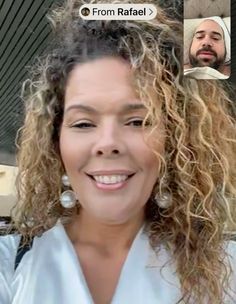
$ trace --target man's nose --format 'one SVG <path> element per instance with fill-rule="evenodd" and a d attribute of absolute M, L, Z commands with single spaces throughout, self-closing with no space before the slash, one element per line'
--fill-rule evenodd
<path fill-rule="evenodd" d="M 213 46 L 213 42 L 211 38 L 207 36 L 203 38 L 205 39 L 202 40 L 202 46 L 211 46 L 212 47 Z"/>
<path fill-rule="evenodd" d="M 109 158 L 113 158 L 124 154 L 125 150 L 125 142 L 124 138 L 125 134 L 121 132 L 121 131 L 118 126 L 115 126 L 111 124 L 101 127 L 100 128 L 96 141 L 94 144 L 93 151 L 93 155 L 100 156 L 104 156 Z"/>

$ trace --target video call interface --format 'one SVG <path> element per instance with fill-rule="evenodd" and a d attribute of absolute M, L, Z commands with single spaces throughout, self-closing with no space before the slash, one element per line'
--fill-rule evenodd
<path fill-rule="evenodd" d="M 231 57 L 232 51 L 232 43 L 235 39 L 231 36 L 233 24 L 233 18 L 235 10 L 233 6 L 236 6 L 229 0 L 222 1 L 220 5 L 211 0 L 203 1 L 191 1 L 185 0 L 179 2 L 176 7 L 172 7 L 183 21 L 183 72 L 184 76 L 199 79 L 215 79 L 232 80 L 231 77 L 234 73 L 233 61 Z M 82 18 L 89 20 L 110 20 L 114 19 L 119 20 L 150 20 L 156 16 L 155 0 L 152 4 L 104 4 L 82 5 L 80 12 Z"/>
<path fill-rule="evenodd" d="M 71 290 L 80 298 L 81 294 L 90 299 L 98 299 L 104 289 L 90 268 L 101 264 L 94 263 L 94 255 L 82 254 L 93 251 L 88 232 L 93 232 L 99 252 L 108 253 L 101 245 L 112 230 L 100 229 L 133 222 L 132 237 L 136 223 L 150 227 L 152 248 L 147 237 L 148 251 L 165 243 L 166 258 L 174 248 L 173 260 L 179 268 L 175 271 L 166 268 L 174 282 L 178 282 L 178 270 L 183 284 L 176 293 L 172 283 L 163 293 L 162 287 L 154 290 L 153 286 L 162 286 L 162 274 L 154 277 L 156 264 L 146 264 L 138 246 L 131 248 L 134 241 L 124 243 L 127 256 L 137 252 L 137 259 L 130 263 L 133 276 L 153 301 L 144 303 L 156 303 L 156 294 L 176 298 L 187 288 L 186 298 L 208 292 L 211 298 L 220 299 L 225 291 L 215 280 L 225 262 L 219 254 L 224 232 L 228 240 L 235 240 L 235 172 L 234 167 L 236 98 L 236 0 L 146 0 L 126 0 L 83 0 L 75 2 L 68 0 L 0 0 L 0 236 L 24 231 L 14 249 L 14 262 L 11 266 L 11 273 L 32 275 L 35 280 L 15 281 L 12 295 L 1 283 L 2 276 L 0 268 L 0 304 L 2 295 L 16 298 L 45 297 L 45 303 L 59 303 L 60 295 L 74 302 Z M 139 303 L 139 292 L 123 284 L 125 298 L 114 303 Z M 85 259 L 89 270 L 87 278 L 76 258 L 77 249 Z M 104 264 L 106 272 L 113 278 L 113 264 Z M 68 277 L 76 268 L 78 281 L 68 281 Z M 143 267 L 140 283 L 135 272 L 139 264 Z M 123 20 L 127 22 L 83 22 L 92 20 Z M 135 95 L 130 76 L 137 87 L 141 97 Z M 120 277 L 130 275 L 121 269 L 126 260 L 122 258 Z M 28 267 L 34 258 L 36 262 L 35 273 Z M 96 288 L 87 288 L 90 277 Z M 118 277 L 113 293 L 120 290 Z M 14 212 L 20 216 L 19 224 L 14 218 Z M 138 232 L 133 240 L 140 239 L 144 243 Z M 59 231 L 55 238 L 49 231 Z M 65 1 L 69 5 L 57 10 Z M 113 303 L 108 301 L 94 301 L 94 303 Z M 151 270 L 153 281 L 146 275 Z M 118 230 L 118 237 L 127 230 Z M 130 73 L 131 66 L 135 72 L 134 77 Z M 38 247 L 40 255 L 33 256 Z M 206 303 L 224 303 L 210 300 Z M 231 269 L 236 281 L 235 268 Z M 74 225 L 66 224 L 69 218 Z M 42 294 L 42 287 L 49 292 Z M 55 5 L 56 14 L 51 16 Z M 41 278 L 46 281 L 41 287 Z M 133 295 L 137 300 L 129 301 Z M 155 257 L 155 249 L 150 257 Z"/>

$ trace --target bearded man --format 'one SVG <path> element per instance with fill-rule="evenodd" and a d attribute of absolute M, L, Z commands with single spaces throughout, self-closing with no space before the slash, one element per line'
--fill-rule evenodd
<path fill-rule="evenodd" d="M 198 67 L 208 67 L 212 68 L 225 75 L 230 75 L 230 65 L 225 64 L 226 54 L 225 36 L 222 27 L 218 23 L 210 19 L 206 19 L 201 22 L 195 30 L 191 44 L 189 50 L 189 64 L 185 65 L 183 69 L 190 69 Z"/>

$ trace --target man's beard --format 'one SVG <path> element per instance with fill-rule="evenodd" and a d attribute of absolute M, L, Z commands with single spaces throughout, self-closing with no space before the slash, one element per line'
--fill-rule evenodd
<path fill-rule="evenodd" d="M 217 53 L 210 48 L 203 48 L 199 50 L 198 50 L 195 56 L 190 54 L 190 51 L 189 53 L 189 57 L 190 65 L 193 67 L 210 67 L 217 70 L 221 67 L 220 66 L 224 64 L 226 56 L 226 51 L 224 55 L 225 56 L 219 57 L 218 58 Z M 214 56 L 215 60 L 212 61 L 212 60 L 197 58 L 198 54 L 203 51 L 205 51 L 212 52 Z"/>

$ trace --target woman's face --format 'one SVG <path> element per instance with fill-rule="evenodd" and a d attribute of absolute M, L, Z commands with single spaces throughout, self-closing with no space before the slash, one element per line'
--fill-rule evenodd
<path fill-rule="evenodd" d="M 122 223 L 129 220 L 143 212 L 146 203 L 151 193 L 158 176 L 159 164 L 154 154 L 144 141 L 144 135 L 142 129 L 142 122 L 147 112 L 141 100 L 137 99 L 131 84 L 132 75 L 129 65 L 120 59 L 109 57 L 93 61 L 76 66 L 71 73 L 66 88 L 64 114 L 60 135 L 60 151 L 63 162 L 72 187 L 84 211 L 96 218 L 106 222 L 117 223 Z M 164 144 L 163 131 L 159 135 L 159 152 L 163 154 Z"/>

